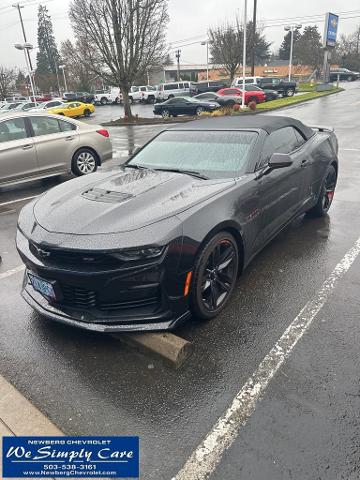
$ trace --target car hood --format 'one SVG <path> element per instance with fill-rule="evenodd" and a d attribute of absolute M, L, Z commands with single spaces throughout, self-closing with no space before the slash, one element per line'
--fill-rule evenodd
<path fill-rule="evenodd" d="M 177 214 L 200 202 L 204 201 L 228 188 L 235 182 L 231 179 L 211 180 L 196 179 L 188 175 L 169 172 L 163 172 L 144 169 L 140 170 L 119 168 L 114 170 L 102 171 L 83 177 L 66 182 L 46 192 L 34 205 L 34 214 L 36 222 L 47 231 L 60 233 L 90 235 L 95 234 L 128 232 L 141 228 Z"/>

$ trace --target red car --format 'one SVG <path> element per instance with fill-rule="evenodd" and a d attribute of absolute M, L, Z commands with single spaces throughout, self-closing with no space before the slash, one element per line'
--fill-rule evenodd
<path fill-rule="evenodd" d="M 264 92 L 259 90 L 253 91 L 245 91 L 245 102 L 246 106 L 249 102 L 253 101 L 257 103 L 260 103 L 265 102 L 266 96 Z M 242 97 L 243 93 L 243 90 L 239 88 L 223 88 L 218 91 L 217 94 L 223 96 L 231 95 L 232 96 L 238 96 Z"/>

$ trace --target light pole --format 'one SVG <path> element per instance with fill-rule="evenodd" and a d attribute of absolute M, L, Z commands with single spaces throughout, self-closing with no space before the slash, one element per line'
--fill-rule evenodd
<path fill-rule="evenodd" d="M 35 86 L 33 78 L 33 73 L 31 69 L 29 61 L 30 57 L 30 55 L 29 51 L 33 49 L 33 45 L 27 42 L 26 42 L 22 44 L 18 43 L 14 45 L 15 48 L 19 50 L 23 50 L 25 55 L 25 60 L 28 72 L 29 72 L 29 76 L 32 94 L 33 98 L 33 101 L 35 104 L 36 107 L 37 105 L 35 93 Z"/>
<path fill-rule="evenodd" d="M 62 70 L 63 74 L 64 84 L 65 92 L 67 92 L 68 91 L 67 86 L 65 71 L 65 66 L 63 65 L 59 65 L 59 68 Z"/>
<path fill-rule="evenodd" d="M 298 25 L 289 25 L 284 27 L 285 32 L 286 31 L 290 31 L 291 38 L 290 39 L 290 50 L 289 67 L 288 80 L 291 81 L 292 62 L 293 54 L 294 33 L 295 30 L 302 28 L 302 25 L 300 24 L 296 24 Z"/>
<path fill-rule="evenodd" d="M 206 76 L 206 80 L 209 81 L 209 40 L 206 40 L 201 42 L 201 45 L 204 46 L 206 45 L 206 58 L 207 70 L 206 68 L 207 73 Z"/>

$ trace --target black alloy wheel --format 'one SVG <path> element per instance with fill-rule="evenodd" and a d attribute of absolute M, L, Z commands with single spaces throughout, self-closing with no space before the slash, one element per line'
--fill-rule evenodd
<path fill-rule="evenodd" d="M 192 313 L 197 317 L 203 320 L 208 320 L 216 316 L 225 306 L 230 298 L 235 286 L 238 272 L 239 260 L 238 248 L 236 241 L 232 235 L 226 232 L 220 232 L 207 242 L 198 256 L 193 275 L 190 296 L 190 305 Z"/>
<path fill-rule="evenodd" d="M 329 210 L 333 200 L 337 181 L 337 173 L 335 168 L 332 164 L 329 168 L 321 189 L 320 195 L 317 204 L 307 212 L 313 216 L 318 216 L 318 217 L 326 215 Z"/>

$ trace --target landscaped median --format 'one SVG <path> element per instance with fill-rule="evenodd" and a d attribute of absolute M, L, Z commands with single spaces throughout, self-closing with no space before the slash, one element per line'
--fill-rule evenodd
<path fill-rule="evenodd" d="M 303 103 L 307 101 L 341 92 L 345 89 L 335 87 L 322 91 L 316 91 L 316 86 L 308 84 L 309 91 L 305 88 L 299 88 L 301 94 L 290 97 L 285 97 L 255 105 L 253 109 L 248 107 L 243 110 L 239 108 L 235 109 L 223 108 L 210 113 L 211 112 L 204 112 L 197 117 L 190 116 L 172 117 L 164 119 L 162 118 L 148 118 L 135 116 L 132 121 L 122 118 L 106 123 L 101 124 L 105 126 L 113 126 L 146 125 L 184 122 L 200 118 L 209 117 L 215 117 L 233 115 L 241 115 L 250 113 L 255 114 L 284 108 L 291 105 Z"/>
<path fill-rule="evenodd" d="M 295 104 L 301 103 L 318 98 L 337 93 L 341 92 L 345 89 L 335 87 L 332 89 L 319 92 L 314 90 L 312 91 L 306 91 L 300 95 L 296 95 L 292 97 L 287 97 L 281 98 L 267 102 L 257 105 L 256 111 L 262 111 L 260 112 L 282 108 L 288 106 Z"/>

